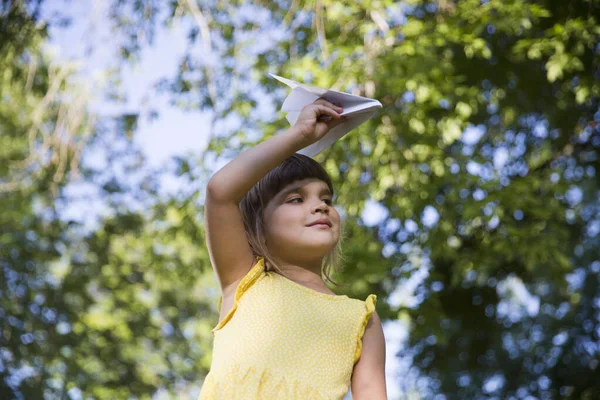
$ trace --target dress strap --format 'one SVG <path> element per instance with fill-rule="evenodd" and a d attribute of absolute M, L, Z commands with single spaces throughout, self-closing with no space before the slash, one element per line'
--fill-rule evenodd
<path fill-rule="evenodd" d="M 237 309 L 239 300 L 241 297 L 248 289 L 258 278 L 264 271 L 264 258 L 260 257 L 259 259 L 249 272 L 245 275 L 236 288 L 235 294 L 234 303 L 232 307 L 224 318 L 218 324 L 211 332 L 214 334 L 214 332 L 220 329 L 230 320 Z M 218 301 L 218 310 L 220 314 L 222 303 L 222 294 L 221 294 Z"/>

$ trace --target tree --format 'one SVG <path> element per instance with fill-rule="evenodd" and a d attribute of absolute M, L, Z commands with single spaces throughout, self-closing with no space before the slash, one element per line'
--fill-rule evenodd
<path fill-rule="evenodd" d="M 78 394 L 107 399 L 136 397 L 148 398 L 162 386 L 168 386 L 171 393 L 177 393 L 176 383 L 185 378 L 196 382 L 196 368 L 207 369 L 207 362 L 201 359 L 208 349 L 197 336 L 210 336 L 210 325 L 197 321 L 206 303 L 197 260 L 203 249 L 189 245 L 199 232 L 190 217 L 177 218 L 181 207 L 193 208 L 192 199 L 171 200 L 156 206 L 158 174 L 144 174 L 136 184 L 129 184 L 132 175 L 142 167 L 143 160 L 126 134 L 135 126 L 135 116 L 107 117 L 90 114 L 84 85 L 78 83 L 75 65 L 57 63 L 42 49 L 47 33 L 45 24 L 21 2 L 15 2 L 2 9 L 0 25 L 5 33 L 0 41 L 0 116 L 0 129 L 3 144 L 0 150 L 0 264 L 2 271 L 0 282 L 0 398 L 75 398 Z M 87 227 L 63 217 L 64 208 L 83 206 L 67 189 L 77 182 L 95 187 L 108 212 L 90 232 Z M 92 151 L 107 154 L 106 167 L 93 168 L 79 162 Z M 134 212 L 131 198 L 142 198 L 154 217 L 145 218 L 146 210 Z M 84 206 L 90 214 L 94 212 L 88 201 Z M 119 170 L 127 173 L 127 179 L 120 177 Z M 173 218 L 177 219 L 177 229 L 172 228 Z"/>
<path fill-rule="evenodd" d="M 598 391 L 598 322 L 599 224 L 597 177 L 600 141 L 598 122 L 598 3 L 594 1 L 411 1 L 400 3 L 381 1 L 346 4 L 331 1 L 309 2 L 196 2 L 188 0 L 166 3 L 136 0 L 111 3 L 115 27 L 129 34 L 121 45 L 125 63 L 135 58 L 146 38 L 152 38 L 157 23 L 190 23 L 189 44 L 203 49 L 202 59 L 190 53 L 182 57 L 179 75 L 161 81 L 158 88 L 189 107 L 214 111 L 210 133 L 216 132 L 207 151 L 199 160 L 179 160 L 179 175 L 198 185 L 179 200 L 155 200 L 156 191 L 139 182 L 130 188 L 110 173 L 101 180 L 113 214 L 86 236 L 64 239 L 71 249 L 63 263 L 74 272 L 65 277 L 59 304 L 72 325 L 69 347 L 57 347 L 77 356 L 56 372 L 67 386 L 98 398 L 145 397 L 163 385 L 173 390 L 177 377 L 192 381 L 208 367 L 208 333 L 217 311 L 195 282 L 210 280 L 210 265 L 202 247 L 201 203 L 207 160 L 227 158 L 288 126 L 280 115 L 257 113 L 269 93 L 274 93 L 273 104 L 281 104 L 286 92 L 266 72 L 379 99 L 384 106 L 379 115 L 316 158 L 330 172 L 351 233 L 346 245 L 347 266 L 340 281 L 352 284 L 346 294 L 360 298 L 371 292 L 379 294 L 378 312 L 383 319 L 407 318 L 411 323 L 408 355 L 429 384 L 419 390 L 425 398 L 592 398 Z M 416 306 L 386 304 L 386 297 L 421 265 L 430 273 L 416 292 Z M 359 217 L 368 198 L 381 203 L 389 213 L 376 227 L 366 227 Z M 131 211 L 117 194 L 132 192 L 151 199 L 143 212 Z M 161 369 L 152 374 L 139 361 L 145 344 Z M 221 121 L 237 117 L 242 122 L 232 133 L 223 131 Z M 522 305 L 523 292 L 540 302 L 539 309 Z M 35 214 L 27 207 L 13 215 L 15 221 Z M 103 295 L 95 299 L 81 289 L 84 283 Z M 146 292 L 155 293 L 158 304 L 143 300 Z M 26 383 L 40 392 L 49 383 Z M 183 287 L 201 293 L 190 298 Z M 185 334 L 189 322 L 195 337 Z M 171 361 L 166 351 L 179 355 Z M 181 260 L 181 248 L 190 256 Z M 25 260 L 18 271 L 27 272 Z M 167 19 L 157 21 L 162 10 Z M 14 247 L 27 249 L 24 241 Z M 9 261 L 8 249 L 1 258 Z"/>
<path fill-rule="evenodd" d="M 430 274 L 423 286 L 418 308 L 388 309 L 383 316 L 410 315 L 412 323 L 410 345 L 416 366 L 434 382 L 424 396 L 439 394 L 449 398 L 524 397 L 529 394 L 545 398 L 591 396 L 598 388 L 594 377 L 598 363 L 596 318 L 593 309 L 598 274 L 597 181 L 599 135 L 598 126 L 598 3 L 591 1 L 444 1 L 430 2 L 415 0 L 400 4 L 384 1 L 343 5 L 330 1 L 284 4 L 264 2 L 207 3 L 201 8 L 186 0 L 172 4 L 170 21 L 177 20 L 183 8 L 198 26 L 190 31 L 190 42 L 219 59 L 220 67 L 186 54 L 181 63 L 181 74 L 162 85 L 183 99 L 200 92 L 196 107 L 214 109 L 215 121 L 236 114 L 244 121 L 237 131 L 214 139 L 209 149 L 221 154 L 241 139 L 240 150 L 255 143 L 254 130 L 269 136 L 286 126 L 280 117 L 258 121 L 251 119 L 264 91 L 240 89 L 239 82 L 256 82 L 280 102 L 285 94 L 266 72 L 380 99 L 384 106 L 379 116 L 318 158 L 335 178 L 341 200 L 351 219 L 358 219 L 367 194 L 390 210 L 372 241 L 392 246 L 399 268 L 363 268 L 359 259 L 349 258 L 348 280 L 376 283 L 386 293 L 422 262 L 430 264 Z M 520 283 L 544 304 L 539 311 L 519 317 L 501 312 Z M 245 51 L 253 42 L 242 40 L 251 31 L 251 38 L 275 38 L 251 55 Z M 466 129 L 482 135 L 472 143 L 462 136 Z M 425 211 L 438 216 L 436 224 L 426 223 Z M 585 284 L 568 284 L 583 277 Z M 237 68 L 242 57 L 247 68 Z"/>

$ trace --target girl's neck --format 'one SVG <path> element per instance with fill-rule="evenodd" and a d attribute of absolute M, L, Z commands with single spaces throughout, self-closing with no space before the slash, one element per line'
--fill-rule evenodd
<path fill-rule="evenodd" d="M 324 294 L 332 295 L 336 295 L 325 283 L 321 277 L 320 273 L 318 275 L 313 272 L 298 266 L 291 265 L 287 265 L 280 269 L 285 274 L 284 278 L 288 279 L 300 285 Z M 283 275 L 277 271 L 271 267 L 266 269 L 281 276 Z M 269 263 L 265 260 L 266 265 Z"/>
<path fill-rule="evenodd" d="M 285 276 L 293 280 L 298 283 L 313 284 L 320 285 L 318 284 L 324 285 L 323 279 L 321 277 L 321 266 L 315 267 L 316 266 L 309 267 L 311 268 L 288 263 L 283 263 L 278 266 L 279 270 L 283 272 Z M 265 261 L 266 270 L 279 273 L 266 259 Z"/>

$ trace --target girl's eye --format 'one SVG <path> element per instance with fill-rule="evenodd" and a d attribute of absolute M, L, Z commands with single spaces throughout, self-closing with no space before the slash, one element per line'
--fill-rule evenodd
<path fill-rule="evenodd" d="M 328 199 L 324 199 L 324 200 L 328 205 L 332 205 L 332 200 Z M 291 203 L 296 200 L 303 200 L 300 198 L 295 198 L 287 202 L 290 203 Z"/>

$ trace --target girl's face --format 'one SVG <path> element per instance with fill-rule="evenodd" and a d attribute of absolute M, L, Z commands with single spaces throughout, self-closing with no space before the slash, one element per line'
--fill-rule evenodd
<path fill-rule="evenodd" d="M 326 256 L 338 242 L 340 235 L 340 218 L 339 214 L 332 204 L 332 196 L 326 183 L 316 178 L 308 178 L 290 183 L 276 195 L 269 203 L 265 209 L 264 213 L 266 240 L 267 245 L 271 251 L 282 259 L 299 262 L 316 260 Z M 322 218 L 330 220 L 331 227 L 315 226 L 307 226 Z"/>

